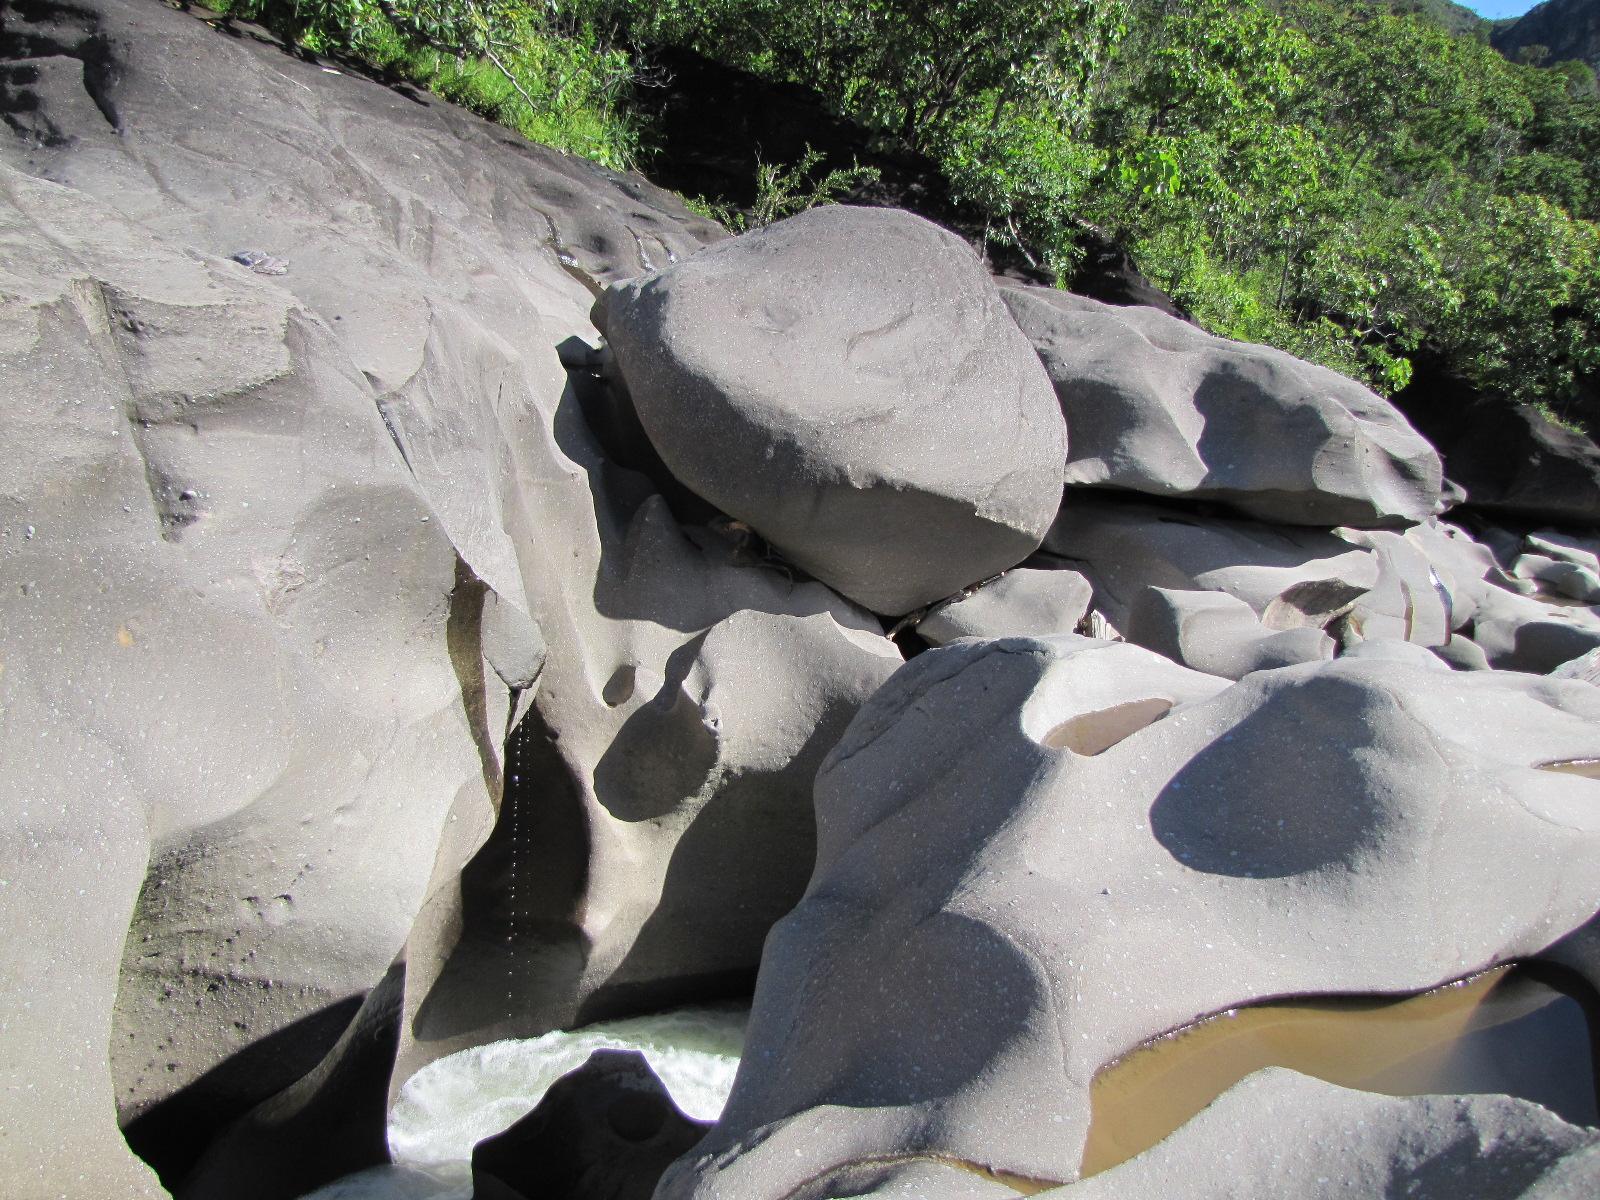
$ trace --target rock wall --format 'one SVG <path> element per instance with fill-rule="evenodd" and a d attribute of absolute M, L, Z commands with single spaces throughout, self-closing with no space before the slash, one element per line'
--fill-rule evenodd
<path fill-rule="evenodd" d="M 446 105 L 295 56 L 248 26 L 227 32 L 145 0 L 8 6 L 0 33 L 9 132 L 4 140 L 5 387 L 14 446 L 4 465 L 4 634 L 5 940 L 22 955 L 7 985 L 19 1014 L 1 1052 L 8 1104 L 0 1170 L 12 1195 L 160 1194 L 116 1126 L 178 1187 L 212 1134 L 314 1066 L 392 962 L 405 960 L 400 1078 L 426 1060 L 464 1045 L 748 985 L 766 928 L 802 890 L 810 858 L 809 773 L 857 706 L 900 660 L 870 615 L 751 556 L 738 536 L 681 530 L 649 483 L 605 456 L 557 347 L 597 336 L 586 315 L 598 289 L 722 235 L 647 184 L 538 147 Z M 736 843 L 743 871 L 710 871 Z"/>

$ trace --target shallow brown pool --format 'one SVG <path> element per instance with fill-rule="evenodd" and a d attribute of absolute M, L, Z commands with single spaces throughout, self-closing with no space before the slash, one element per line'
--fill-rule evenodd
<path fill-rule="evenodd" d="M 1264 1004 L 1219 1014 L 1134 1051 L 1101 1071 L 1091 1089 L 1091 1124 L 1083 1162 L 1084 1176 L 1105 1170 L 1156 1144 L 1239 1080 L 1264 1066 L 1283 1066 L 1344 1086 L 1394 1095 L 1449 1093 L 1505 1093 L 1539 1102 L 1572 1123 L 1597 1124 L 1596 1083 L 1589 1020 L 1582 1003 L 1519 968 L 1501 968 L 1460 983 L 1399 1000 L 1323 999 Z"/>
<path fill-rule="evenodd" d="M 1580 758 L 1542 764 L 1539 769 L 1556 773 L 1569 774 L 1590 778 L 1600 779 L 1600 758 Z"/>

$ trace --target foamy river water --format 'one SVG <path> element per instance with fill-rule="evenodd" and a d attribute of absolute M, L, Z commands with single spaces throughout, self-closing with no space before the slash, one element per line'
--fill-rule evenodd
<path fill-rule="evenodd" d="M 448 1056 L 421 1070 L 403 1086 L 389 1117 L 389 1143 L 395 1164 L 353 1174 L 309 1194 L 304 1200 L 471 1200 L 470 1160 L 473 1144 L 506 1128 L 534 1108 L 552 1083 L 583 1064 L 594 1050 L 605 1048 L 641 1050 L 680 1108 L 694 1119 L 713 1120 L 720 1114 L 732 1085 L 743 1043 L 748 1009 L 741 1007 L 684 1008 L 646 1017 L 597 1024 L 569 1032 L 555 1032 L 531 1039 L 497 1042 Z"/>

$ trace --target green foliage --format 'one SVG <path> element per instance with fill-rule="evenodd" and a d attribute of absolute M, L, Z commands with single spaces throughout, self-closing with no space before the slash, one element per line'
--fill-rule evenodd
<path fill-rule="evenodd" d="M 626 110 L 634 54 L 662 44 L 686 45 L 734 66 L 815 88 L 836 110 L 935 160 L 956 197 L 984 220 L 989 238 L 1059 270 L 1070 270 L 1085 232 L 1122 240 L 1153 279 L 1218 333 L 1271 343 L 1394 391 L 1409 378 L 1410 359 L 1424 344 L 1445 352 L 1473 382 L 1562 414 L 1588 381 L 1599 378 L 1600 95 L 1592 71 L 1574 62 L 1549 69 L 1507 62 L 1488 46 L 1481 25 L 1444 0 L 584 0 L 217 0 L 271 21 L 314 51 L 350 55 L 417 82 L 539 139 L 619 166 L 631 160 L 638 136 Z M 759 199 L 750 213 L 712 212 L 735 228 L 753 227 L 831 198 L 861 179 L 861 170 L 817 174 L 817 155 L 791 165 L 759 164 Z"/>
<path fill-rule="evenodd" d="M 621 169 L 631 164 L 637 151 L 637 129 L 624 106 L 633 71 L 628 54 L 606 43 L 593 28 L 544 0 L 532 5 L 516 0 L 207 0 L 228 16 L 261 21 L 313 53 L 349 57 L 417 84 L 537 140 Z"/>
<path fill-rule="evenodd" d="M 1060 269 L 1071 268 L 1082 233 L 1110 234 L 1129 246 L 1147 272 L 1211 328 L 1234 337 L 1265 340 L 1394 391 L 1410 377 L 1410 358 L 1424 343 L 1445 350 L 1476 383 L 1561 411 L 1595 370 L 1593 311 L 1600 288 L 1592 246 L 1600 205 L 1600 106 L 1592 73 L 1573 63 L 1551 70 L 1507 63 L 1488 46 L 1481 24 L 1439 0 L 719 0 L 587 0 L 587 11 L 640 42 L 685 44 L 741 68 L 814 87 L 838 110 L 935 157 L 957 197 L 986 219 L 989 237 Z"/>
<path fill-rule="evenodd" d="M 695 197 L 687 202 L 692 210 L 717 221 L 736 233 L 762 228 L 784 218 L 821 205 L 835 203 L 841 195 L 858 186 L 876 181 L 879 175 L 877 169 L 854 164 L 848 168 L 835 168 L 814 179 L 814 174 L 823 161 L 823 155 L 808 144 L 800 160 L 788 166 L 757 161 L 755 202 L 749 211 Z"/>

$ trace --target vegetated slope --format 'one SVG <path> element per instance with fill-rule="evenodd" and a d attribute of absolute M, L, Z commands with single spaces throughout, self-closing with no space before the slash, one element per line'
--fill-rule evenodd
<path fill-rule="evenodd" d="M 1399 15 L 1391 4 L 1297 0 L 572 0 L 555 15 L 524 0 L 415 0 L 403 8 L 374 0 L 235 0 L 241 12 L 301 22 L 305 43 L 373 58 L 455 46 L 487 95 L 498 86 L 513 114 L 556 98 L 585 93 L 603 118 L 626 126 L 637 111 L 618 87 L 592 85 L 583 72 L 629 58 L 638 108 L 673 84 L 667 51 L 688 49 L 769 82 L 801 86 L 867 131 L 875 146 L 931 161 L 948 195 L 992 248 L 1069 277 L 1089 244 L 1121 243 L 1174 299 L 1216 333 L 1273 344 L 1394 391 L 1403 386 L 1420 351 L 1447 363 L 1473 387 L 1583 417 L 1600 378 L 1600 113 L 1592 72 L 1576 62 L 1548 70 L 1508 62 L 1480 37 L 1451 35 L 1435 15 Z M 851 166 L 848 158 L 823 161 L 819 172 Z"/>
<path fill-rule="evenodd" d="M 1144 268 L 1213 330 L 1273 343 L 1393 389 L 1406 382 L 1410 358 L 1426 343 L 1439 349 L 1479 385 L 1559 408 L 1576 403 L 1597 366 L 1592 339 L 1600 317 L 1600 238 L 1593 223 L 1600 197 L 1600 115 L 1588 75 L 1510 65 L 1481 40 L 1452 36 L 1434 22 L 1371 4 L 1202 0 L 1025 0 L 1005 5 L 968 0 L 922 5 L 769 4 L 727 0 L 663 9 L 646 4 L 621 5 L 637 44 L 688 44 L 721 61 L 816 88 L 833 107 L 937 160 L 957 197 L 984 210 L 992 242 L 1019 245 L 1054 266 L 1070 268 L 1085 234 L 1108 234 L 1132 248 Z"/>
<path fill-rule="evenodd" d="M 1398 14 L 1412 14 L 1427 17 L 1454 34 L 1487 34 L 1493 24 L 1465 6 L 1446 0 L 1389 0 L 1390 7 Z"/>
<path fill-rule="evenodd" d="M 1537 62 L 1557 63 L 1566 60 L 1579 60 L 1593 69 L 1600 70 L 1600 0 L 1546 0 L 1512 22 L 1497 25 L 1493 34 L 1493 45 L 1509 58 L 1528 57 Z"/>

